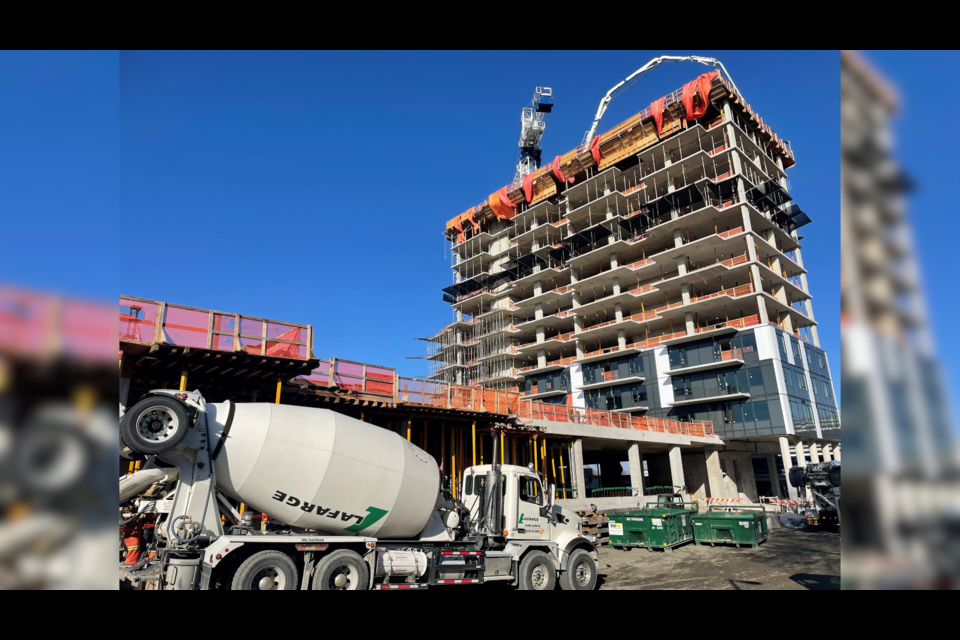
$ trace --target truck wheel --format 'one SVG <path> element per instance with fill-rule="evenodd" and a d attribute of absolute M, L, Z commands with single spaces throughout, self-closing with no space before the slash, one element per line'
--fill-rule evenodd
<path fill-rule="evenodd" d="M 231 590 L 298 590 L 298 571 L 292 559 L 285 553 L 271 550 L 257 553 L 249 557 L 239 566 L 232 582 Z"/>
<path fill-rule="evenodd" d="M 789 470 L 788 475 L 788 480 L 791 486 L 795 488 L 801 488 L 804 484 L 804 477 L 802 469 L 799 467 L 794 467 Z"/>
<path fill-rule="evenodd" d="M 568 569 L 560 575 L 560 585 L 562 590 L 594 590 L 597 582 L 597 574 L 595 562 L 589 553 L 583 549 L 573 551 L 568 561 Z"/>
<path fill-rule="evenodd" d="M 520 564 L 519 590 L 554 590 L 556 583 L 556 571 L 553 561 L 546 553 L 539 551 L 531 551 Z"/>
<path fill-rule="evenodd" d="M 358 553 L 348 550 L 338 550 L 328 555 L 320 561 L 314 573 L 313 590 L 367 590 L 369 583 L 369 573 L 368 566 Z"/>
<path fill-rule="evenodd" d="M 125 414 L 120 425 L 121 440 L 134 451 L 146 454 L 159 454 L 173 449 L 183 441 L 190 425 L 190 419 L 185 406 L 174 398 L 159 396 L 152 396 L 141 401 Z"/>

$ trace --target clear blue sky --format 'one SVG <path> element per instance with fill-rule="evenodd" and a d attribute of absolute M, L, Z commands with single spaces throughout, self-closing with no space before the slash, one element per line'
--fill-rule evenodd
<path fill-rule="evenodd" d="M 955 271 L 950 263 L 957 254 L 957 242 L 960 225 L 957 215 L 958 164 L 956 151 L 960 146 L 960 129 L 940 117 L 943 112 L 952 113 L 960 100 L 960 87 L 955 80 L 960 74 L 960 52 L 872 51 L 867 54 L 873 65 L 895 85 L 900 93 L 901 109 L 894 121 L 895 156 L 915 184 L 916 189 L 908 199 L 914 241 L 927 303 L 928 319 L 933 329 L 935 342 L 954 407 L 960 397 L 960 343 L 951 337 L 958 309 Z"/>
<path fill-rule="evenodd" d="M 119 91 L 118 84 L 119 54 L 115 52 L 0 52 L 0 215 L 3 219 L 0 234 L 0 283 L 51 291 L 65 292 L 109 302 L 117 295 L 118 255 L 125 252 L 119 241 L 124 225 L 118 227 L 119 205 Z"/>
<path fill-rule="evenodd" d="M 607 89 L 655 55 L 682 51 L 583 53 L 122 53 L 120 62 L 121 244 L 120 293 L 315 325 L 315 354 L 396 366 L 405 375 L 425 375 L 427 363 L 405 357 L 422 354 L 424 343 L 414 341 L 449 322 L 451 314 L 439 291 L 452 281 L 443 237 L 444 222 L 512 179 L 520 112 L 539 84 L 553 87 L 557 106 L 547 119 L 543 156 L 549 159 L 578 145 Z M 792 141 L 799 163 L 790 173 L 796 199 L 812 217 L 804 247 L 823 342 L 839 375 L 839 126 L 838 53 L 749 53 L 689 52 L 720 57 L 751 104 L 780 135 Z M 707 69 L 686 63 L 663 67 L 612 103 L 601 130 L 623 120 Z"/>

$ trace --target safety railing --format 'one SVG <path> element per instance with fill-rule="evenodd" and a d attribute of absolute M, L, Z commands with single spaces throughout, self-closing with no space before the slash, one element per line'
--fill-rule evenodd
<path fill-rule="evenodd" d="M 517 415 L 519 408 L 520 393 L 516 391 L 486 389 L 476 386 L 468 386 L 397 376 L 395 401 L 399 403 L 440 408 L 493 413 L 505 415 Z"/>
<path fill-rule="evenodd" d="M 119 340 L 152 344 L 163 344 L 231 352 L 244 352 L 255 355 L 305 360 L 311 358 L 312 327 L 231 313 L 227 313 L 126 296 L 119 296 Z"/>
<path fill-rule="evenodd" d="M 547 361 L 544 367 L 542 367 L 538 364 L 525 367 L 517 368 L 516 370 L 517 374 L 542 368 L 560 365 L 564 366 L 572 363 L 577 360 L 576 355 L 571 357 L 563 358 L 551 361 Z"/>
<path fill-rule="evenodd" d="M 317 386 L 328 387 L 334 387 L 360 393 L 384 396 L 394 396 L 396 372 L 393 368 L 359 362 L 344 360 L 335 357 L 328 360 L 321 360 L 319 365 L 310 374 L 297 378 Z"/>
<path fill-rule="evenodd" d="M 599 487 L 601 488 L 589 489 L 592 498 L 628 497 L 634 497 L 642 495 L 639 487 Z"/>
<path fill-rule="evenodd" d="M 701 333 L 730 327 L 737 328 L 745 328 L 758 325 L 760 324 L 759 314 L 754 315 L 704 326 L 697 326 L 694 333 Z"/>
<path fill-rule="evenodd" d="M 723 296 L 727 296 L 736 298 L 753 293 L 753 287 L 750 283 L 736 287 L 723 289 L 714 293 L 693 297 L 690 298 L 690 303 L 699 302 Z"/>
<path fill-rule="evenodd" d="M 716 438 L 711 421 L 691 421 L 687 422 L 642 416 L 633 416 L 621 413 L 563 405 L 557 405 L 528 400 L 521 400 L 518 417 L 525 421 L 539 420 L 628 429 L 689 436 L 712 438 Z"/>

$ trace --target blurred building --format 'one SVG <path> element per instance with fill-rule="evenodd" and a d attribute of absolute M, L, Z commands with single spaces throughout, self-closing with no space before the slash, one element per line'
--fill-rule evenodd
<path fill-rule="evenodd" d="M 893 87 L 874 70 L 860 53 L 844 51 L 841 58 L 842 178 L 842 382 L 845 426 L 845 551 L 878 553 L 893 562 L 877 575 L 872 574 L 875 563 L 845 565 L 855 567 L 851 578 L 868 585 L 897 576 L 908 581 L 933 577 L 945 564 L 934 559 L 945 550 L 929 543 L 929 535 L 944 526 L 942 519 L 957 498 L 951 478 L 957 471 L 957 451 L 944 385 L 927 317 L 914 245 L 903 197 L 912 186 L 893 156 L 891 120 L 898 111 L 899 99 Z"/>

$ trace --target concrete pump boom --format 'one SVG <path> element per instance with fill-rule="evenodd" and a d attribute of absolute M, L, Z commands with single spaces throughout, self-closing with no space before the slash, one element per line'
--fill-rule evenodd
<path fill-rule="evenodd" d="M 610 89 L 601 101 L 594 119 L 583 140 L 583 144 L 588 144 L 594 137 L 599 124 L 610 102 L 637 82 L 648 73 L 659 66 L 664 62 L 672 62 L 691 61 L 714 67 L 719 67 L 726 76 L 734 90 L 739 93 L 729 73 L 720 61 L 714 58 L 695 56 L 661 56 L 651 60 Z"/>

